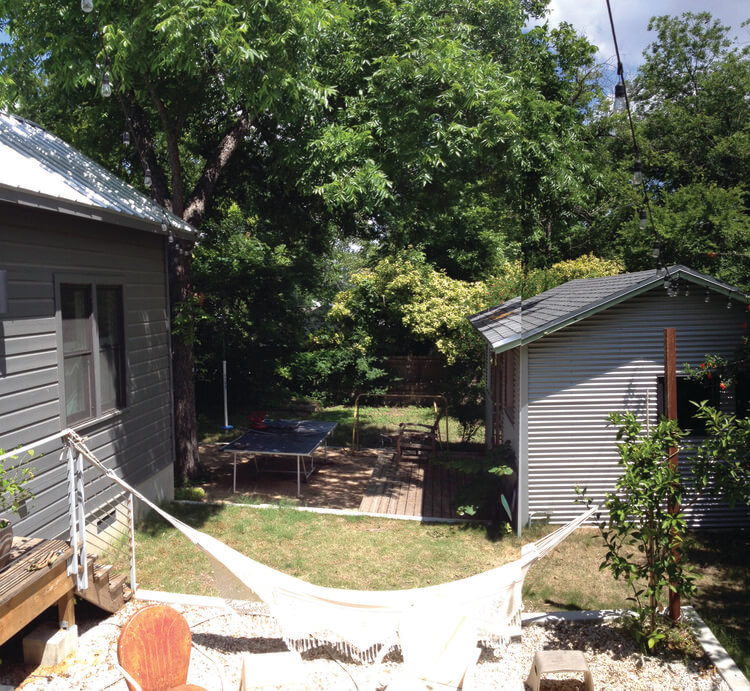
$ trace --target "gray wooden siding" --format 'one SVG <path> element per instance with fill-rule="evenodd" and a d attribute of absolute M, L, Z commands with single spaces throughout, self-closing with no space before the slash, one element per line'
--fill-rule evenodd
<path fill-rule="evenodd" d="M 601 500 L 619 475 L 614 429 L 607 424 L 606 417 L 610 411 L 632 411 L 651 424 L 657 420 L 657 378 L 663 374 L 663 328 L 676 328 L 677 357 L 678 369 L 685 363 L 698 364 L 707 352 L 732 355 L 739 346 L 746 312 L 738 303 L 728 311 L 726 298 L 715 296 L 706 304 L 703 291 L 694 290 L 689 297 L 668 298 L 662 289 L 656 289 L 529 344 L 528 435 L 528 508 L 531 519 L 550 515 L 554 523 L 565 522 L 582 510 L 574 502 L 576 485 L 587 488 L 593 498 Z M 693 512 L 692 522 L 707 527 L 747 520 L 747 512 L 731 511 L 727 508 L 702 506 Z"/>
<path fill-rule="evenodd" d="M 118 467 L 128 482 L 139 484 L 172 463 L 169 340 L 163 238 L 148 233 L 51 213 L 0 205 L 0 267 L 8 271 L 9 314 L 0 315 L 0 448 L 9 449 L 54 434 L 63 427 L 59 384 L 55 277 L 68 275 L 121 278 L 123 285 L 126 345 L 127 408 L 120 413 L 77 427 L 94 453 L 111 467 Z M 32 462 L 36 476 L 33 485 L 36 496 L 28 516 L 17 524 L 18 534 L 48 537 L 60 534 L 67 529 L 67 471 L 60 459 L 60 446 L 52 445 L 38 450 Z M 90 485 L 87 489 L 87 499 L 96 495 L 100 484 L 89 471 Z"/>

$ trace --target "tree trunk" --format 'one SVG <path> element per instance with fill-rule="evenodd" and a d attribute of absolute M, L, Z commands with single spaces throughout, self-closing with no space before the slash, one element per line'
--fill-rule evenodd
<path fill-rule="evenodd" d="M 174 256 L 171 260 L 170 283 L 171 308 L 173 329 L 172 342 L 172 365 L 173 371 L 175 442 L 175 485 L 179 486 L 196 477 L 199 467 L 195 399 L 195 391 L 193 357 L 193 319 L 185 305 L 189 305 L 190 290 L 190 255 L 171 251 Z M 175 318 L 179 313 L 179 319 L 176 323 Z"/>

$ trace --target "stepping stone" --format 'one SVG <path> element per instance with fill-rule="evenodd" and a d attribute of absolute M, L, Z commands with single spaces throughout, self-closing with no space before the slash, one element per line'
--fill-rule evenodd
<path fill-rule="evenodd" d="M 539 691 L 540 681 L 545 674 L 563 672 L 583 672 L 584 678 L 584 685 L 587 691 L 594 691 L 593 678 L 582 651 L 572 650 L 555 651 L 545 650 L 536 652 L 526 684 L 533 691 Z"/>

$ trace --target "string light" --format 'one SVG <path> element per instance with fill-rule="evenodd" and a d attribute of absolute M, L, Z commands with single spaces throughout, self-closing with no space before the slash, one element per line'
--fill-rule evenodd
<path fill-rule="evenodd" d="M 102 76 L 101 83 L 101 93 L 102 97 L 106 98 L 110 97 L 112 93 L 112 89 L 109 76 L 107 72 L 104 72 Z"/>
<path fill-rule="evenodd" d="M 727 310 L 731 309 L 733 305 L 731 297 L 731 291 L 728 296 L 728 301 L 726 307 Z"/>
<path fill-rule="evenodd" d="M 685 297 L 689 297 L 690 293 L 690 290 L 689 283 L 686 283 L 685 287 L 685 291 L 684 293 Z"/>
<path fill-rule="evenodd" d="M 152 179 L 151 172 L 149 167 L 147 167 L 145 171 L 144 178 L 144 186 L 148 188 L 152 187 Z"/>
<path fill-rule="evenodd" d="M 122 142 L 125 147 L 129 147 L 131 140 L 130 134 L 127 130 L 122 133 Z"/>
<path fill-rule="evenodd" d="M 87 14 L 92 12 L 94 7 L 93 0 L 82 0 L 80 5 L 82 11 Z"/>
<path fill-rule="evenodd" d="M 705 303 L 709 303 L 710 301 L 710 291 L 707 287 L 704 301 Z"/>
<path fill-rule="evenodd" d="M 658 259 L 660 254 L 660 245 L 658 240 L 655 240 L 652 247 L 652 256 L 654 259 Z M 640 212 L 645 216 L 645 212 Z M 640 227 L 643 229 L 644 225 Z"/>
<path fill-rule="evenodd" d="M 636 159 L 634 164 L 633 175 L 633 184 L 640 187 L 643 183 L 643 178 L 642 167 L 640 159 Z"/>
<path fill-rule="evenodd" d="M 633 172 L 633 185 L 642 186 L 644 182 L 640 153 L 625 83 L 624 72 L 619 50 L 610 0 L 606 0 L 608 14 L 617 62 L 617 69 L 618 81 L 615 87 L 615 96 L 613 109 L 615 113 L 626 112 L 635 158 Z M 646 230 L 648 223 L 648 218 L 650 217 L 655 239 L 654 248 L 652 253 L 656 261 L 656 269 L 660 268 L 661 262 L 657 251 L 658 237 L 651 210 L 648 196 L 644 194 L 644 201 L 645 207 L 639 214 L 639 226 L 641 230 Z"/>
<path fill-rule="evenodd" d="M 613 109 L 615 113 L 619 113 L 626 110 L 626 94 L 625 85 L 621 83 L 617 83 L 615 87 L 615 94 L 614 105 Z"/>

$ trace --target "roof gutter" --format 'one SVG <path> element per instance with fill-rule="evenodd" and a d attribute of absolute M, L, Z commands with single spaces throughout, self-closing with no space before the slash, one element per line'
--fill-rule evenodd
<path fill-rule="evenodd" d="M 0 200 L 20 206 L 59 213 L 63 213 L 95 221 L 109 223 L 120 226 L 163 235 L 161 228 L 161 221 L 144 219 L 127 213 L 77 203 L 41 193 L 32 193 L 14 188 L 0 185 Z M 198 235 L 197 231 L 188 231 L 174 223 L 171 214 L 166 215 L 173 234 L 181 239 L 195 241 Z M 182 221 L 186 226 L 188 222 Z"/>

